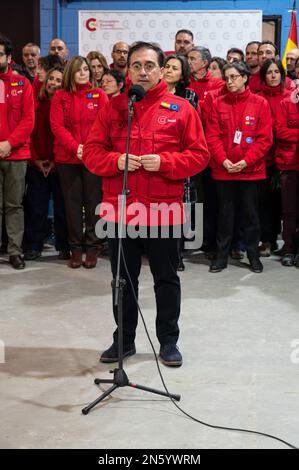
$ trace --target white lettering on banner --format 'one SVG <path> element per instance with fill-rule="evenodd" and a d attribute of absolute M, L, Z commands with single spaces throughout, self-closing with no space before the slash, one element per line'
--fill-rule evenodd
<path fill-rule="evenodd" d="M 214 10 L 170 11 L 162 10 L 158 11 L 150 10 L 145 11 L 135 10 L 130 11 L 126 10 L 117 11 L 99 10 L 80 10 L 78 14 L 79 36 L 79 54 L 83 54 L 87 50 L 95 50 L 98 43 L 102 44 L 101 51 L 109 61 L 113 44 L 118 41 L 132 43 L 132 33 L 136 33 L 134 40 L 153 40 L 157 37 L 163 50 L 174 50 L 174 36 L 178 29 L 191 29 L 197 42 L 204 46 L 208 47 L 213 55 L 225 56 L 226 52 L 234 43 L 239 45 L 243 50 L 249 41 L 262 39 L 262 10 Z M 215 24 L 217 28 L 217 34 L 215 34 Z"/>

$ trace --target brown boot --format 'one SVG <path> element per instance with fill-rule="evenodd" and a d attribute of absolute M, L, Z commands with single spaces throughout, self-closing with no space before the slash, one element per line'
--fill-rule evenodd
<path fill-rule="evenodd" d="M 83 262 L 83 266 L 87 269 L 91 269 L 96 267 L 97 261 L 97 252 L 93 251 L 87 251 L 85 261 Z"/>
<path fill-rule="evenodd" d="M 80 268 L 82 264 L 82 252 L 78 251 L 74 251 L 76 252 L 72 252 L 70 261 L 68 265 L 70 268 L 75 269 Z"/>

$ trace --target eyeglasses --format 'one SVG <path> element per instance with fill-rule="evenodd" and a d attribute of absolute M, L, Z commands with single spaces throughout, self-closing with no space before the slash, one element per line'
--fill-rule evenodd
<path fill-rule="evenodd" d="M 143 65 L 139 63 L 135 63 L 130 66 L 131 69 L 136 72 L 140 72 L 143 68 L 146 73 L 150 73 L 154 71 L 154 70 L 159 66 L 153 63 L 150 62 Z"/>
<path fill-rule="evenodd" d="M 234 82 L 238 79 L 236 78 L 243 76 L 239 74 L 240 75 L 235 75 L 225 76 L 224 79 L 227 83 L 228 82 L 231 80 L 233 82 Z"/>
<path fill-rule="evenodd" d="M 128 51 L 126 50 L 122 50 L 116 49 L 118 50 L 113 50 L 113 54 L 114 53 L 121 55 L 121 54 L 128 55 Z"/>
<path fill-rule="evenodd" d="M 102 80 L 101 82 L 101 86 L 106 85 L 112 84 L 112 83 L 116 84 L 117 83 L 115 79 L 111 79 L 107 80 Z"/>

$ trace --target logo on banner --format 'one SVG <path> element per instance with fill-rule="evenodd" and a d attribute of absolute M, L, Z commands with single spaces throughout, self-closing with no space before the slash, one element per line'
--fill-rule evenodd
<path fill-rule="evenodd" d="M 86 28 L 90 31 L 94 31 L 98 28 L 95 27 L 97 26 L 96 23 L 96 19 L 94 18 L 89 18 L 86 22 Z"/>

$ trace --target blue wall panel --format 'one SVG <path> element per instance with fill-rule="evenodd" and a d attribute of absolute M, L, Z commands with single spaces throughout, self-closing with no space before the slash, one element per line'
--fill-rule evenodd
<path fill-rule="evenodd" d="M 292 7 L 293 0 L 262 0 L 258 1 L 242 0 L 225 0 L 195 1 L 191 0 L 167 1 L 89 1 L 60 2 L 59 0 L 41 0 L 40 5 L 41 31 L 41 48 L 42 54 L 46 54 L 48 49 L 49 40 L 54 37 L 60 37 L 66 41 L 70 50 L 70 55 L 74 55 L 78 53 L 78 11 L 81 10 L 215 10 L 239 10 L 252 10 L 262 9 L 264 15 L 282 15 L 282 24 L 281 49 L 283 54 L 288 34 L 292 15 L 288 12 Z"/>

